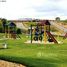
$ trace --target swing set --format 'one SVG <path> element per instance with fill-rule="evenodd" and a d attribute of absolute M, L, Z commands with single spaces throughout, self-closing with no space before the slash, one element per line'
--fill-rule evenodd
<path fill-rule="evenodd" d="M 35 24 L 37 25 L 32 25 L 30 26 L 31 38 L 31 44 L 33 40 L 36 41 L 43 41 L 44 39 L 45 44 L 48 40 L 50 42 L 59 43 L 57 41 L 51 33 L 50 30 L 50 25 L 51 25 L 49 21 L 47 19 L 46 21 L 45 20 L 41 21 L 42 22 Z M 35 27 L 34 28 L 34 29 L 31 28 Z"/>

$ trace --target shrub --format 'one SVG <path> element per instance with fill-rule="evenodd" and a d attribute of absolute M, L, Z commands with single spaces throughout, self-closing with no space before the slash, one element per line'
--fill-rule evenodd
<path fill-rule="evenodd" d="M 17 34 L 21 34 L 22 32 L 20 28 L 17 29 Z"/>

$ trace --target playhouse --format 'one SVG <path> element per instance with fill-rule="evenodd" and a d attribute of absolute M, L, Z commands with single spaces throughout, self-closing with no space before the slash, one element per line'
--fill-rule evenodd
<path fill-rule="evenodd" d="M 12 22 L 11 22 L 5 25 L 5 37 L 7 38 L 11 38 L 16 39 L 16 25 Z"/>

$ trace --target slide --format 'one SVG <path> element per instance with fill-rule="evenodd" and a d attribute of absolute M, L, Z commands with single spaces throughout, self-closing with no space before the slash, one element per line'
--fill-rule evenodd
<path fill-rule="evenodd" d="M 46 32 L 48 35 L 53 41 L 53 42 L 58 44 L 58 43 L 54 37 L 50 32 L 46 31 Z"/>

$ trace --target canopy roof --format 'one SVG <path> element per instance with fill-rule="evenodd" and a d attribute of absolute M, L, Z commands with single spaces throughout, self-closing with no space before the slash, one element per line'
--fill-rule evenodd
<path fill-rule="evenodd" d="M 43 20 L 38 24 L 43 25 L 45 24 L 46 25 L 51 25 L 49 21 L 47 20 Z"/>
<path fill-rule="evenodd" d="M 12 22 L 8 22 L 10 23 L 6 24 L 7 26 L 12 27 L 16 27 L 16 24 Z"/>

